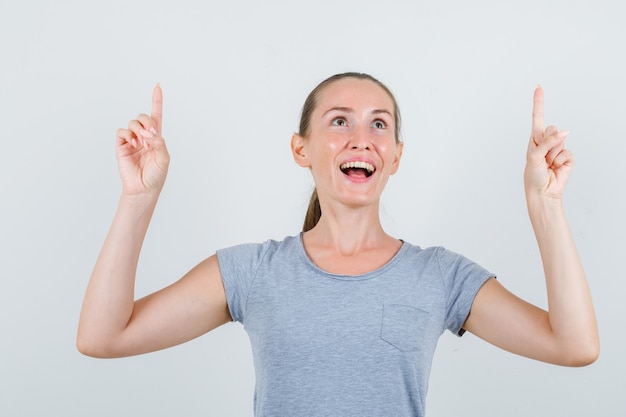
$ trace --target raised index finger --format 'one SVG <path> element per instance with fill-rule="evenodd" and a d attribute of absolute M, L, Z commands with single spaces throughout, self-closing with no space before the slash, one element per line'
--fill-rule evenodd
<path fill-rule="evenodd" d="M 162 90 L 160 84 L 157 84 L 153 90 L 152 103 L 151 117 L 155 120 L 156 124 L 156 129 L 158 134 L 161 135 L 162 121 L 162 103 L 163 99 Z"/>
<path fill-rule="evenodd" d="M 541 143 L 543 136 L 544 112 L 544 94 L 542 88 L 538 85 L 534 92 L 533 108 L 532 117 L 532 136 L 534 141 L 537 145 Z"/>

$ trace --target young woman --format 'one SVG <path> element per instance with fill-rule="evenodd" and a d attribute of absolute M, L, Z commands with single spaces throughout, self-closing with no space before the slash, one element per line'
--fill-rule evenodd
<path fill-rule="evenodd" d="M 77 342 L 79 351 L 95 357 L 118 357 L 144 353 L 183 343 L 232 320 L 243 322 L 251 341 L 256 372 L 255 415 L 262 416 L 362 416 L 367 415 L 422 416 L 430 367 L 437 339 L 446 328 L 460 336 L 466 330 L 506 350 L 535 359 L 561 365 L 580 366 L 594 362 L 599 353 L 597 325 L 586 279 L 563 210 L 561 197 L 574 161 L 571 153 L 563 147 L 568 132 L 543 127 L 543 94 L 540 88 L 535 91 L 531 134 L 524 177 L 528 209 L 543 261 L 550 309 L 545 311 L 527 303 L 507 291 L 491 273 L 462 256 L 441 248 L 423 249 L 387 235 L 379 222 L 379 201 L 389 176 L 397 172 L 403 149 L 398 136 L 400 119 L 397 103 L 390 91 L 379 81 L 366 74 L 348 73 L 331 76 L 312 91 L 303 108 L 299 133 L 292 135 L 291 147 L 296 163 L 311 170 L 316 186 L 302 234 L 275 241 L 242 245 L 218 251 L 197 265 L 176 283 L 137 301 L 133 300 L 135 275 L 142 242 L 167 174 L 169 156 L 161 134 L 162 94 L 159 85 L 154 89 L 152 115 L 142 115 L 117 132 L 117 155 L 123 188 L 118 210 L 90 279 L 81 314 Z"/>

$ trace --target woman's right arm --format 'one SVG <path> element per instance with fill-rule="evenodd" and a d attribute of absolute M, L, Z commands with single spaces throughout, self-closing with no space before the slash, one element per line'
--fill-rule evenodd
<path fill-rule="evenodd" d="M 139 256 L 145 235 L 165 180 L 169 163 L 169 155 L 161 134 L 162 108 L 162 93 L 159 85 L 154 89 L 151 115 L 141 115 L 129 123 L 128 129 L 119 129 L 116 138 L 116 151 L 123 189 L 116 214 L 89 281 L 82 307 L 77 338 L 77 346 L 80 352 L 93 357 L 123 357 L 158 350 L 185 342 L 211 330 L 231 320 L 217 260 L 215 254 L 203 261 L 172 285 L 139 300 L 134 301 L 134 285 Z"/>

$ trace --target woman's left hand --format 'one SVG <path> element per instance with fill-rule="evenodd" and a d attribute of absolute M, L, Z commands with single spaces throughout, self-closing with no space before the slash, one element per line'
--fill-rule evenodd
<path fill-rule="evenodd" d="M 549 311 L 544 310 L 522 300 L 504 288 L 498 279 L 489 279 L 478 292 L 463 328 L 499 347 L 514 353 L 550 363 L 569 366 L 583 366 L 594 362 L 598 358 L 600 348 L 597 324 L 593 304 L 583 268 L 565 215 L 561 198 L 573 165 L 573 155 L 563 147 L 568 131 L 560 131 L 553 125 L 543 130 L 543 90 L 539 87 L 535 90 L 534 97 L 531 138 L 529 142 L 524 177 L 529 216 L 536 236 L 544 270 Z"/>
<path fill-rule="evenodd" d="M 527 198 L 533 195 L 560 199 L 569 178 L 574 162 L 573 154 L 563 146 L 569 131 L 565 130 L 559 131 L 555 126 L 548 126 L 544 131 L 543 127 L 544 109 L 543 90 L 538 86 L 534 93 L 534 99 L 532 119 L 532 130 L 527 152 L 527 161 L 524 176 Z"/>

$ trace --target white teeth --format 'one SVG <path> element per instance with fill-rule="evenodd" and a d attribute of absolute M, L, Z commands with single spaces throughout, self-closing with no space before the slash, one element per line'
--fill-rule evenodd
<path fill-rule="evenodd" d="M 360 168 L 365 169 L 370 172 L 370 173 L 374 171 L 374 166 L 366 162 L 362 161 L 351 161 L 341 165 L 340 168 L 341 170 L 352 168 Z"/>

